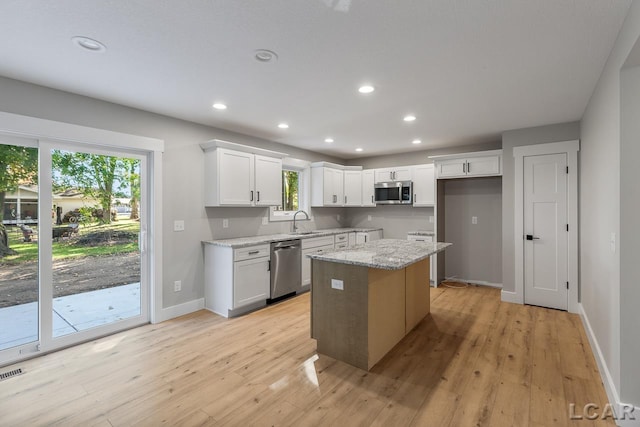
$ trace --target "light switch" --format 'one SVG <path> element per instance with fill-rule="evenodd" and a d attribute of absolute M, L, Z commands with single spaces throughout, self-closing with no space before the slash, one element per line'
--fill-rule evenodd
<path fill-rule="evenodd" d="M 185 227 L 184 220 L 175 220 L 174 223 L 174 232 L 180 232 L 185 230 Z"/>
<path fill-rule="evenodd" d="M 472 216 L 472 224 L 476 224 L 478 223 L 478 219 L 477 216 Z"/>
<path fill-rule="evenodd" d="M 368 221 L 371 221 L 372 220 L 372 216 L 370 215 L 368 215 L 367 218 Z"/>
<path fill-rule="evenodd" d="M 434 216 L 429 216 L 429 223 L 434 223 Z"/>
<path fill-rule="evenodd" d="M 268 217 L 263 217 L 262 220 L 262 225 L 268 225 Z"/>
<path fill-rule="evenodd" d="M 344 290 L 344 284 L 342 280 L 336 279 L 331 279 L 331 285 L 332 289 Z"/>
<path fill-rule="evenodd" d="M 228 228 L 229 226 L 229 220 L 225 218 L 224 220 L 223 218 L 222 224 L 223 228 Z"/>

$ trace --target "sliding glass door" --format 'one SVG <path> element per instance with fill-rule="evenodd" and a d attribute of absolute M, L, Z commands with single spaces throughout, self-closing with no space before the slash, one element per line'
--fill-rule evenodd
<path fill-rule="evenodd" d="M 0 363 L 16 360 L 21 356 L 66 346 L 148 322 L 149 318 L 149 262 L 147 254 L 147 221 L 149 208 L 147 185 L 147 156 L 143 153 L 88 148 L 78 145 L 38 141 L 31 147 L 3 143 L 0 147 L 0 173 L 4 172 L 4 180 L 13 183 L 5 189 L 3 212 L 9 216 L 2 220 L 10 248 L 0 261 Z M 12 154 L 13 163 L 11 167 L 2 166 L 3 150 Z M 0 176 L 0 198 L 3 182 Z"/>

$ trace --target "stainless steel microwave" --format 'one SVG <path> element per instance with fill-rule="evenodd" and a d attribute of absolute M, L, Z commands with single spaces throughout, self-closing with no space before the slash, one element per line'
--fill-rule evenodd
<path fill-rule="evenodd" d="M 412 181 L 395 181 L 393 182 L 385 182 L 374 184 L 375 202 L 377 204 L 412 204 Z"/>

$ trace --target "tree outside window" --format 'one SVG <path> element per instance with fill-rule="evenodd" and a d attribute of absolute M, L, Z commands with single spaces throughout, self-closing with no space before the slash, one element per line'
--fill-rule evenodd
<path fill-rule="evenodd" d="M 282 204 L 275 209 L 279 211 L 295 211 L 299 210 L 299 196 L 300 172 L 293 170 L 283 170 L 282 189 Z"/>

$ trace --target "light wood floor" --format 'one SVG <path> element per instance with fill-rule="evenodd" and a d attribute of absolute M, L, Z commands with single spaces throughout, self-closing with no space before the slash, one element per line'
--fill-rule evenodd
<path fill-rule="evenodd" d="M 575 403 L 579 414 L 585 403 L 594 402 L 602 408 L 607 401 L 592 353 L 578 316 L 563 312 L 500 302 L 498 289 L 471 287 L 464 289 L 432 288 L 432 313 L 369 373 L 315 353 L 315 341 L 309 338 L 309 293 L 238 319 L 225 319 L 205 311 L 156 325 L 145 326 L 1 369 L 24 368 L 26 374 L 0 382 L 0 426 L 64 425 L 101 426 L 211 425 L 216 426 L 281 425 L 478 426 L 559 426 L 569 424 L 569 403 Z M 578 426 L 594 425 L 594 421 L 575 421 Z M 601 420 L 598 425 L 614 425 Z"/>

